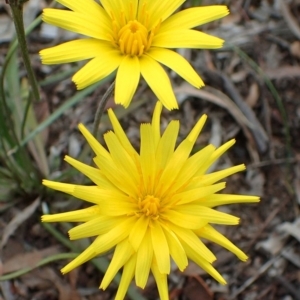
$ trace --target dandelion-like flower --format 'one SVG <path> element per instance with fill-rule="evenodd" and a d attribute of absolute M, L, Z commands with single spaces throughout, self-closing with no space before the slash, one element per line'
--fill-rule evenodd
<path fill-rule="evenodd" d="M 225 285 L 225 281 L 211 264 L 216 258 L 200 239 L 204 238 L 225 247 L 243 261 L 247 259 L 246 255 L 210 224 L 237 225 L 240 218 L 212 209 L 217 206 L 234 203 L 256 202 L 260 199 L 254 196 L 227 194 L 216 194 L 225 187 L 225 182 L 218 182 L 228 176 L 245 169 L 243 164 L 209 174 L 205 171 L 236 141 L 232 140 L 216 149 L 212 144 L 190 156 L 191 151 L 206 120 L 206 115 L 202 116 L 186 138 L 176 148 L 175 145 L 179 130 L 179 121 L 171 121 L 161 136 L 160 129 L 160 116 L 163 104 L 157 102 L 151 124 L 142 124 L 140 128 L 141 137 L 139 154 L 132 146 L 112 110 L 107 111 L 114 130 L 107 133 L 104 136 L 108 151 L 99 143 L 82 124 L 78 125 L 80 130 L 96 154 L 94 161 L 97 167 L 88 166 L 68 156 L 64 159 L 71 165 L 90 178 L 94 185 L 88 186 L 61 183 L 45 180 L 43 184 L 53 189 L 70 194 L 78 198 L 94 204 L 90 207 L 70 212 L 42 216 L 42 222 L 84 222 L 69 231 L 70 240 L 74 240 L 89 237 L 96 237 L 88 248 L 61 270 L 66 273 L 97 256 L 114 248 L 113 257 L 99 288 L 106 289 L 118 271 L 123 268 L 122 278 L 115 299 L 123 299 L 130 283 L 134 276 L 137 287 L 145 288 L 150 269 L 156 281 L 161 299 L 168 300 L 167 276 L 170 272 L 170 261 L 173 260 L 182 272 L 188 264 L 188 259 L 192 260 L 219 282 Z"/>
<path fill-rule="evenodd" d="M 83 35 L 90 38 L 76 40 L 64 43 L 58 46 L 42 50 L 40 54 L 44 64 L 53 64 L 73 62 L 88 59 L 92 59 L 72 77 L 78 89 L 84 88 L 106 77 L 117 69 L 115 93 L 115 103 L 128 107 L 139 83 L 141 74 L 157 97 L 167 109 L 173 109 L 178 107 L 169 78 L 160 63 L 170 68 L 191 84 L 198 88 L 205 85 L 188 61 L 171 49 L 178 48 L 196 48 L 211 49 L 223 47 L 223 40 L 190 28 L 204 24 L 228 15 L 228 7 L 220 5 L 190 8 L 173 14 L 185 0 L 100 0 L 101 5 L 93 0 L 56 0 L 70 10 L 63 10 L 46 8 L 43 12 L 43 20 L 48 23 Z"/>

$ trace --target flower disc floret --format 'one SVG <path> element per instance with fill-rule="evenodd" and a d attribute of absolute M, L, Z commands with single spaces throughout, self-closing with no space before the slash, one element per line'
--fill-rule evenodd
<path fill-rule="evenodd" d="M 61 270 L 64 274 L 99 255 L 114 249 L 113 257 L 99 288 L 106 289 L 119 270 L 124 269 L 115 300 L 120 300 L 124 298 L 130 282 L 134 278 L 138 287 L 145 288 L 150 271 L 155 278 L 161 299 L 168 300 L 167 276 L 171 269 L 171 259 L 182 272 L 188 265 L 188 259 L 192 260 L 219 282 L 225 284 L 225 280 L 211 264 L 216 258 L 201 240 L 205 239 L 214 242 L 234 253 L 240 259 L 244 261 L 248 258 L 243 252 L 212 226 L 215 224 L 236 225 L 240 222 L 238 217 L 218 211 L 214 207 L 227 204 L 253 202 L 259 201 L 258 197 L 246 195 L 223 194 L 219 193 L 225 187 L 224 178 L 246 169 L 243 164 L 208 174 L 207 171 L 213 163 L 235 143 L 234 139 L 217 148 L 210 144 L 191 155 L 192 150 L 205 123 L 206 116 L 202 116 L 188 135 L 179 145 L 175 147 L 179 129 L 179 121 L 170 121 L 162 135 L 160 129 L 160 117 L 162 106 L 159 101 L 155 108 L 151 124 L 142 124 L 140 129 L 141 135 L 140 153 L 136 151 L 131 144 L 112 110 L 107 111 L 114 130 L 105 134 L 104 138 L 107 148 L 103 147 L 81 123 L 79 128 L 95 153 L 95 167 L 88 166 L 68 156 L 64 158 L 67 162 L 84 174 L 93 182 L 91 186 L 77 185 L 44 180 L 43 184 L 51 188 L 67 193 L 92 204 L 90 207 L 74 211 L 42 216 L 43 222 L 82 222 L 69 231 L 70 239 L 94 237 L 93 242 L 77 257 Z"/>
<path fill-rule="evenodd" d="M 213 49 L 222 47 L 224 40 L 207 34 L 192 28 L 225 17 L 229 12 L 227 7 L 222 5 L 195 7 L 173 13 L 186 1 L 182 0 L 153 0 L 149 1 L 143 0 L 99 0 L 100 4 L 93 0 L 56 0 L 70 10 L 65 10 L 48 8 L 43 10 L 43 20 L 48 23 L 85 36 L 88 38 L 66 42 L 58 46 L 42 50 L 40 54 L 44 64 L 51 64 L 66 63 L 90 59 L 88 63 L 75 74 L 72 79 L 79 90 L 101 80 L 117 70 L 115 92 L 115 100 L 117 104 L 121 104 L 126 107 L 129 105 L 136 90 L 141 76 L 144 78 L 156 96 L 167 109 L 179 108 L 169 78 L 161 64 L 173 70 L 192 85 L 198 88 L 204 86 L 203 81 L 187 60 L 172 49 L 180 48 Z"/>

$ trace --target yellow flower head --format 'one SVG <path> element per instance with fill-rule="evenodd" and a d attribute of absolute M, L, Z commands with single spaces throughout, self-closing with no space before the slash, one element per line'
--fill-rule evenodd
<path fill-rule="evenodd" d="M 160 63 L 170 68 L 191 84 L 198 88 L 205 85 L 188 61 L 171 49 L 178 48 L 200 48 L 211 49 L 223 47 L 223 40 L 190 28 L 224 17 L 229 13 L 227 7 L 219 5 L 191 8 L 172 14 L 186 0 L 100 0 L 101 5 L 93 0 L 56 0 L 71 10 L 52 9 L 48 8 L 43 10 L 43 20 L 48 23 L 90 37 L 86 39 L 76 40 L 64 43 L 58 46 L 40 51 L 43 64 L 50 64 L 65 63 L 83 60 L 92 59 L 72 77 L 78 89 L 84 88 L 106 77 L 117 69 L 115 93 L 115 100 L 117 104 L 121 104 L 127 107 L 130 103 L 138 85 L 141 74 L 164 106 L 170 110 L 178 107 L 169 78 Z"/>
<path fill-rule="evenodd" d="M 208 168 L 236 141 L 232 140 L 217 149 L 211 144 L 190 156 L 191 151 L 206 120 L 206 116 L 201 117 L 189 134 L 176 148 L 175 145 L 179 130 L 179 121 L 171 121 L 161 136 L 160 129 L 160 117 L 162 106 L 159 101 L 155 108 L 151 124 L 142 124 L 140 128 L 141 137 L 140 154 L 136 151 L 130 143 L 112 110 L 107 111 L 114 130 L 107 133 L 104 136 L 108 151 L 99 143 L 81 123 L 78 127 L 96 154 L 94 161 L 97 168 L 86 165 L 68 156 L 64 159 L 92 180 L 95 185 L 87 186 L 60 183 L 46 180 L 42 183 L 49 187 L 69 194 L 94 204 L 88 208 L 64 213 L 42 216 L 43 222 L 84 222 L 69 231 L 71 240 L 89 237 L 96 237 L 89 247 L 75 259 L 61 270 L 65 274 L 87 261 L 114 248 L 113 257 L 99 288 L 106 289 L 118 271 L 123 268 L 122 278 L 115 299 L 123 299 L 129 284 L 134 276 L 137 287 L 145 288 L 150 269 L 156 281 L 161 299 L 168 300 L 167 276 L 170 272 L 171 257 L 182 272 L 188 264 L 188 259 L 192 260 L 222 284 L 226 283 L 222 276 L 213 268 L 212 263 L 216 258 L 200 239 L 205 238 L 226 248 L 244 261 L 248 258 L 242 251 L 211 226 L 213 224 L 236 225 L 240 221 L 237 217 L 212 209 L 216 206 L 234 203 L 256 202 L 260 199 L 254 196 L 223 194 L 215 194 L 225 188 L 225 182 L 218 182 L 228 176 L 245 169 L 245 165 L 239 165 L 206 175 Z"/>

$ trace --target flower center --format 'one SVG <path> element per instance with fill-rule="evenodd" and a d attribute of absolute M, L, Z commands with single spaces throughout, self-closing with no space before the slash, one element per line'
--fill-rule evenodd
<path fill-rule="evenodd" d="M 140 212 L 144 213 L 147 216 L 152 216 L 154 217 L 158 215 L 159 213 L 160 206 L 160 202 L 159 198 L 157 198 L 151 195 L 147 195 L 143 200 L 139 201 L 139 206 Z"/>
<path fill-rule="evenodd" d="M 134 56 L 135 55 L 141 56 L 149 47 L 148 34 L 146 27 L 139 22 L 135 20 L 134 21 L 130 21 L 118 31 L 117 42 L 119 46 L 122 53 L 125 54 Z"/>

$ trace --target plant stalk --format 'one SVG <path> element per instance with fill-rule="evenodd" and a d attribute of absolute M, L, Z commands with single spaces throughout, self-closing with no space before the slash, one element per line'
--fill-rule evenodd
<path fill-rule="evenodd" d="M 95 118 L 93 128 L 93 135 L 96 139 L 97 137 L 97 133 L 101 119 L 102 116 L 104 112 L 104 110 L 108 100 L 112 94 L 115 85 L 115 81 L 113 81 L 101 99 L 95 115 Z"/>
<path fill-rule="evenodd" d="M 38 84 L 33 70 L 31 65 L 30 58 L 28 53 L 28 49 L 26 41 L 26 37 L 24 28 L 23 15 L 23 2 L 26 2 L 24 1 L 9 1 L 11 8 L 14 23 L 16 31 L 16 33 L 20 48 L 23 60 L 28 76 L 29 81 L 32 89 L 33 99 L 36 102 L 40 100 L 40 97 Z"/>

